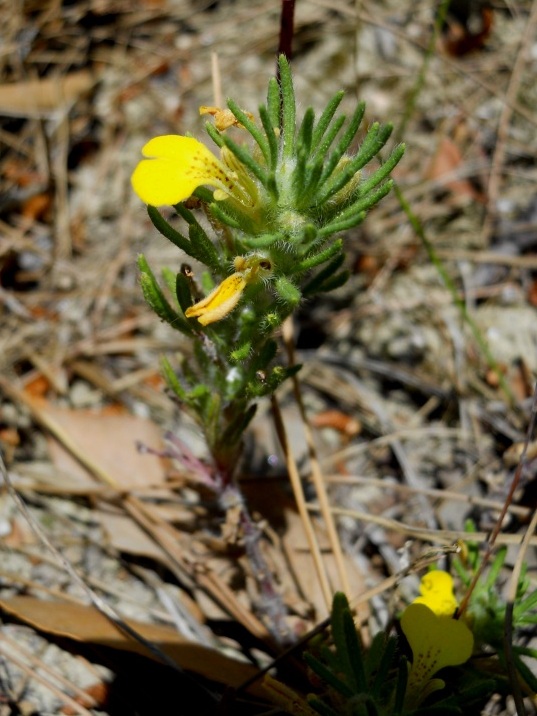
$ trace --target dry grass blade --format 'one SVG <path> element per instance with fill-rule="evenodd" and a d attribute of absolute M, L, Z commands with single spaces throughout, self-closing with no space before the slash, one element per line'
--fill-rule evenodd
<path fill-rule="evenodd" d="M 332 594 L 327 573 L 324 567 L 322 557 L 316 537 L 312 521 L 308 513 L 308 509 L 300 477 L 286 433 L 282 415 L 276 398 L 274 395 L 271 400 L 276 431 L 285 459 L 287 469 L 297 506 L 298 512 L 301 518 L 307 538 L 309 547 L 314 561 L 315 567 L 325 602 L 327 611 L 330 609 Z"/>
<path fill-rule="evenodd" d="M 311 473 L 313 483 L 321 509 L 321 514 L 325 524 L 332 551 L 334 555 L 340 583 L 338 588 L 346 594 L 351 594 L 350 585 L 344 562 L 342 548 L 336 525 L 331 512 L 325 481 L 318 458 L 312 432 L 303 401 L 299 377 L 295 374 L 292 378 L 295 399 L 299 409 L 308 448 Z M 294 350 L 294 343 L 292 327 L 292 321 L 288 319 L 284 324 L 282 333 L 288 356 L 288 362 L 291 366 L 296 365 Z"/>

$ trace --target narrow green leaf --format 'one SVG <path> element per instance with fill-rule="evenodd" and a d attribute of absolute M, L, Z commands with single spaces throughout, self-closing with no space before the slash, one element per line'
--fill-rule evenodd
<path fill-rule="evenodd" d="M 278 141 L 267 109 L 263 104 L 259 108 L 259 115 L 266 134 L 268 143 L 270 156 L 269 163 L 271 170 L 274 170 L 277 164 L 278 158 Z"/>
<path fill-rule="evenodd" d="M 394 658 L 396 649 L 396 640 L 392 638 L 387 638 L 385 632 L 379 632 L 379 641 L 382 650 L 378 667 L 370 688 L 370 693 L 373 698 L 381 697 L 386 686 Z"/>
<path fill-rule="evenodd" d="M 361 693 L 366 691 L 365 675 L 363 663 L 362 649 L 347 599 L 343 593 L 337 592 L 334 596 L 332 605 L 331 620 L 332 634 L 336 650 L 339 666 L 346 679 L 345 679 L 354 693 Z"/>
<path fill-rule="evenodd" d="M 238 218 L 230 214 L 228 210 L 225 209 L 215 201 L 209 205 L 209 209 L 212 215 L 216 220 L 229 227 L 235 229 L 241 229 L 243 228 L 242 224 Z"/>
<path fill-rule="evenodd" d="M 227 136 L 222 137 L 224 146 L 228 148 L 243 165 L 260 181 L 262 185 L 266 187 L 268 182 L 268 175 L 266 171 L 252 156 L 246 148 L 236 143 Z"/>
<path fill-rule="evenodd" d="M 276 78 L 271 77 L 268 83 L 267 98 L 267 104 L 266 106 L 268 114 L 273 130 L 279 128 L 280 121 L 281 97 L 280 88 Z"/>
<path fill-rule="evenodd" d="M 251 404 L 246 411 L 237 415 L 223 432 L 220 440 L 221 444 L 227 447 L 231 445 L 236 445 L 241 439 L 244 432 L 255 415 L 257 408 L 257 404 Z"/>
<path fill-rule="evenodd" d="M 404 705 L 404 699 L 406 694 L 409 670 L 409 665 L 407 660 L 403 655 L 399 662 L 399 670 L 398 668 L 394 702 L 392 712 L 392 716 L 401 716 Z"/>
<path fill-rule="evenodd" d="M 270 158 L 270 152 L 268 143 L 268 139 L 261 131 L 255 123 L 238 105 L 233 99 L 228 99 L 227 104 L 232 113 L 249 133 L 258 145 L 267 164 L 269 164 Z"/>
<path fill-rule="evenodd" d="M 290 158 L 294 155 L 295 139 L 296 113 L 296 104 L 292 77 L 290 67 L 284 55 L 279 55 L 280 87 L 282 102 L 282 125 L 283 151 L 284 157 Z"/>
<path fill-rule="evenodd" d="M 189 255 L 192 256 L 192 248 L 189 240 L 170 225 L 162 216 L 156 207 L 148 206 L 147 209 L 149 217 L 155 227 L 158 231 L 175 245 Z"/>
<path fill-rule="evenodd" d="M 341 129 L 346 119 L 346 115 L 340 115 L 334 122 L 324 137 L 322 141 L 317 145 L 313 139 L 313 147 L 318 147 L 314 153 L 315 161 L 319 159 L 323 161 L 327 153 L 335 138 Z"/>
<path fill-rule="evenodd" d="M 336 274 L 329 278 L 324 281 L 317 289 L 317 293 L 324 292 L 329 292 L 335 290 L 343 285 L 347 282 L 350 277 L 350 271 L 345 270 L 337 274 Z"/>
<path fill-rule="evenodd" d="M 161 369 L 167 385 L 169 388 L 181 401 L 186 402 L 187 398 L 187 394 L 185 390 L 182 386 L 175 371 L 166 357 L 161 357 Z"/>
<path fill-rule="evenodd" d="M 162 270 L 162 277 L 168 289 L 172 296 L 176 297 L 175 289 L 176 279 L 176 274 L 168 267 L 164 267 Z"/>
<path fill-rule="evenodd" d="M 326 281 L 334 276 L 343 263 L 346 256 L 342 253 L 334 258 L 327 266 L 319 271 L 303 288 L 303 295 L 307 297 L 323 290 L 322 287 Z"/>
<path fill-rule="evenodd" d="M 192 246 L 196 253 L 196 257 L 199 261 L 217 272 L 221 270 L 222 260 L 217 251 L 214 245 L 208 237 L 205 231 L 198 225 L 191 225 L 189 229 L 189 235 Z"/>
<path fill-rule="evenodd" d="M 300 290 L 296 287 L 294 283 L 284 276 L 279 276 L 274 283 L 274 289 L 279 299 L 285 303 L 288 307 L 294 309 L 299 304 L 302 297 Z"/>
<path fill-rule="evenodd" d="M 328 103 L 320 117 L 318 122 L 314 129 L 312 139 L 312 146 L 317 146 L 319 145 L 339 106 L 344 96 L 344 91 L 338 91 Z"/>
<path fill-rule="evenodd" d="M 388 158 L 377 171 L 373 173 L 370 177 L 361 183 L 358 188 L 358 195 L 362 196 L 368 193 L 388 176 L 399 162 L 404 154 L 406 148 L 404 144 L 402 144 L 395 148 Z"/>
<path fill-rule="evenodd" d="M 188 335 L 192 333 L 190 327 L 182 316 L 181 316 L 173 309 L 164 295 L 153 274 L 143 254 L 140 254 L 138 258 L 138 264 L 140 272 L 140 282 L 143 294 L 145 299 L 154 312 L 164 321 L 176 329 Z"/>
<path fill-rule="evenodd" d="M 177 273 L 175 277 L 175 293 L 179 305 L 184 313 L 192 304 L 192 299 L 191 295 L 190 284 L 186 276 L 182 273 Z"/>
<path fill-rule="evenodd" d="M 210 137 L 219 148 L 223 148 L 221 147 L 224 146 L 224 141 L 223 137 L 220 133 L 216 128 L 212 122 L 209 121 L 205 123 L 205 128 L 207 132 Z"/>
<path fill-rule="evenodd" d="M 354 691 L 347 684 L 337 677 L 335 673 L 329 669 L 309 652 L 304 652 L 304 659 L 313 672 L 325 683 L 343 696 L 348 698 L 354 695 Z"/>
<path fill-rule="evenodd" d="M 321 716 L 340 716 L 340 712 L 333 709 L 327 704 L 323 701 L 317 697 L 313 695 L 308 695 L 307 699 L 310 706 Z"/>
<path fill-rule="evenodd" d="M 297 147 L 300 151 L 302 147 L 306 154 L 309 155 L 312 146 L 313 130 L 315 115 L 312 107 L 308 107 L 305 112 L 303 118 L 298 134 L 297 141 Z"/>
<path fill-rule="evenodd" d="M 342 251 L 343 243 L 342 239 L 337 239 L 330 244 L 326 249 L 315 254 L 309 256 L 296 264 L 291 273 L 302 272 L 309 270 L 327 261 Z"/>
<path fill-rule="evenodd" d="M 321 182 L 325 181 L 330 177 L 340 160 L 351 144 L 359 128 L 365 112 L 365 102 L 360 102 L 350 120 L 349 124 L 329 158 L 325 165 L 321 179 Z"/>
<path fill-rule="evenodd" d="M 337 220 L 323 228 L 319 233 L 322 235 L 331 235 L 340 232 L 345 231 L 358 225 L 364 221 L 366 215 L 366 211 L 359 211 L 352 214 L 345 219 Z"/>

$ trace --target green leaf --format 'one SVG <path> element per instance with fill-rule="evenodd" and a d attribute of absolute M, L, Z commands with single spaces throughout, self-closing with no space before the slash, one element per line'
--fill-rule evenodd
<path fill-rule="evenodd" d="M 381 697 L 385 691 L 395 654 L 397 644 L 395 639 L 388 637 L 385 631 L 381 631 L 375 637 L 370 652 L 367 665 L 374 655 L 373 650 L 378 645 L 380 656 L 375 674 L 370 687 L 370 693 L 373 698 Z"/>
<path fill-rule="evenodd" d="M 323 701 L 317 697 L 313 695 L 308 695 L 307 699 L 310 706 L 322 716 L 340 716 L 340 712 L 336 711 Z"/>
<path fill-rule="evenodd" d="M 313 147 L 317 146 L 314 156 L 316 160 L 324 161 L 325 156 L 338 133 L 345 122 L 346 116 L 341 114 L 334 122 L 320 144 L 316 145 L 313 139 Z"/>
<path fill-rule="evenodd" d="M 175 277 L 175 293 L 179 305 L 184 313 L 192 304 L 192 300 L 189 280 L 187 278 L 183 273 L 177 273 Z"/>
<path fill-rule="evenodd" d="M 280 88 L 276 78 L 271 77 L 268 83 L 267 98 L 267 104 L 266 106 L 269 119 L 273 130 L 279 128 L 280 120 L 280 109 L 281 99 Z"/>
<path fill-rule="evenodd" d="M 251 404 L 246 411 L 239 414 L 232 420 L 222 434 L 220 441 L 223 446 L 236 445 L 241 439 L 244 432 L 255 415 L 257 408 L 257 404 Z"/>
<path fill-rule="evenodd" d="M 366 212 L 381 200 L 385 196 L 390 192 L 394 184 L 393 180 L 389 180 L 375 191 L 363 196 L 355 201 L 334 217 L 333 221 L 319 230 L 319 234 L 323 235 L 332 233 L 330 227 L 335 226 L 353 216 Z"/>
<path fill-rule="evenodd" d="M 366 216 L 366 211 L 358 211 L 351 214 L 345 219 L 338 219 L 324 227 L 318 232 L 322 236 L 329 236 L 335 233 L 345 231 L 358 225 L 363 222 Z"/>
<path fill-rule="evenodd" d="M 517 671 L 529 687 L 534 694 L 537 693 L 537 678 L 532 671 L 521 658 L 517 655 L 513 653 L 513 657 Z"/>
<path fill-rule="evenodd" d="M 320 661 L 308 652 L 304 652 L 304 659 L 310 668 L 324 683 L 332 688 L 346 698 L 353 696 L 355 692 L 350 687 Z"/>
<path fill-rule="evenodd" d="M 169 324 L 174 328 L 181 331 L 187 335 L 191 335 L 192 331 L 186 320 L 173 309 L 164 295 L 153 274 L 143 254 L 140 254 L 138 258 L 138 264 L 140 272 L 140 282 L 144 298 L 152 309 L 161 319 Z"/>
<path fill-rule="evenodd" d="M 236 143 L 227 136 L 222 136 L 223 145 L 228 148 L 243 165 L 260 181 L 262 185 L 266 187 L 268 182 L 268 176 L 266 170 L 253 158 L 248 149 Z"/>
<path fill-rule="evenodd" d="M 216 272 L 220 272 L 222 268 L 222 260 L 213 244 L 201 226 L 191 225 L 189 229 L 189 234 L 192 247 L 196 254 L 195 258 Z"/>
<path fill-rule="evenodd" d="M 406 148 L 406 144 L 401 144 L 396 147 L 388 158 L 377 171 L 373 173 L 370 177 L 359 185 L 357 195 L 362 196 L 368 193 L 391 173 L 403 156 Z"/>
<path fill-rule="evenodd" d="M 272 170 L 276 167 L 278 159 L 278 143 L 272 122 L 271 121 L 267 108 L 262 104 L 259 108 L 259 114 L 264 130 L 266 134 L 269 148 L 269 153 L 270 157 L 269 161 L 269 165 Z"/>
<path fill-rule="evenodd" d="M 329 292 L 334 290 L 342 286 L 349 280 L 350 276 L 350 271 L 345 270 L 337 274 L 326 280 L 318 287 L 317 292 Z"/>
<path fill-rule="evenodd" d="M 344 91 L 338 91 L 328 103 L 320 117 L 318 122 L 313 132 L 312 141 L 312 146 L 315 147 L 319 145 L 339 106 L 344 96 Z"/>
<path fill-rule="evenodd" d="M 321 183 L 325 181 L 330 177 L 343 155 L 347 151 L 359 128 L 365 112 L 365 102 L 360 102 L 351 118 L 348 126 L 325 165 L 321 179 Z"/>
<path fill-rule="evenodd" d="M 187 394 L 185 389 L 182 386 L 175 371 L 166 357 L 161 357 L 161 369 L 166 382 L 169 388 L 182 402 L 186 402 L 187 398 Z"/>
<path fill-rule="evenodd" d="M 280 86 L 282 106 L 282 123 L 283 153 L 284 157 L 290 158 L 294 155 L 295 139 L 296 113 L 296 104 L 292 77 L 289 65 L 284 55 L 279 55 Z"/>
<path fill-rule="evenodd" d="M 335 257 L 327 266 L 319 271 L 302 289 L 304 296 L 309 296 L 314 294 L 323 290 L 322 287 L 326 281 L 332 278 L 343 263 L 345 259 L 345 255 L 342 253 Z"/>
<path fill-rule="evenodd" d="M 303 150 L 306 156 L 308 156 L 311 150 L 312 144 L 314 119 L 315 117 L 313 107 L 308 107 L 305 112 L 303 118 L 298 134 L 297 141 L 297 151 Z"/>
<path fill-rule="evenodd" d="M 232 113 L 249 133 L 259 146 L 265 160 L 268 165 L 270 158 L 270 152 L 268 143 L 268 139 L 261 131 L 255 123 L 238 105 L 233 99 L 228 99 L 227 104 Z"/>
<path fill-rule="evenodd" d="M 289 279 L 284 276 L 279 276 L 274 283 L 274 288 L 279 298 L 287 304 L 287 306 L 294 308 L 299 304 L 302 297 L 299 289 Z"/>
<path fill-rule="evenodd" d="M 189 240 L 179 232 L 174 229 L 161 215 L 157 208 L 149 205 L 147 209 L 149 217 L 155 227 L 158 231 L 175 245 L 189 255 L 193 257 L 192 248 Z"/>
<path fill-rule="evenodd" d="M 175 297 L 175 289 L 176 277 L 175 273 L 168 267 L 164 267 L 162 270 L 162 277 L 167 287 L 171 294 Z"/>
<path fill-rule="evenodd" d="M 339 666 L 346 680 L 354 693 L 363 693 L 366 688 L 362 649 L 347 599 L 343 593 L 338 592 L 334 595 L 332 607 L 331 620 L 332 634 L 336 650 Z"/>
<path fill-rule="evenodd" d="M 241 243 L 247 248 L 255 249 L 268 248 L 274 245 L 278 241 L 282 239 L 282 236 L 277 233 L 275 234 L 265 234 L 257 236 L 247 237 L 241 237 Z"/>
<path fill-rule="evenodd" d="M 209 121 L 205 123 L 205 128 L 208 134 L 215 144 L 220 148 L 224 145 L 224 141 L 223 137 L 220 133 L 216 128 L 212 122 Z"/>
<path fill-rule="evenodd" d="M 330 244 L 326 249 L 310 256 L 298 262 L 292 270 L 291 273 L 298 273 L 307 271 L 329 260 L 342 251 L 343 243 L 342 239 L 337 239 Z"/>

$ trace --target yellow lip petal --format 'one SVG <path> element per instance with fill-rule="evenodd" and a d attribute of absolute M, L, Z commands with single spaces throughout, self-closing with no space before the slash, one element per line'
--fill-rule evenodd
<path fill-rule="evenodd" d="M 187 318 L 197 318 L 202 325 L 207 325 L 222 319 L 230 313 L 238 303 L 246 285 L 246 281 L 242 273 L 235 273 L 228 277 L 206 297 L 189 308 L 184 312 Z"/>
<path fill-rule="evenodd" d="M 233 181 L 220 161 L 200 142 L 193 138 L 176 135 L 163 135 L 152 139 L 142 148 L 142 155 L 147 158 L 142 160 L 135 169 L 131 178 L 133 189 L 144 202 L 156 206 L 175 204 L 188 198 L 197 187 L 205 184 L 213 186 L 229 194 L 233 189 Z"/>

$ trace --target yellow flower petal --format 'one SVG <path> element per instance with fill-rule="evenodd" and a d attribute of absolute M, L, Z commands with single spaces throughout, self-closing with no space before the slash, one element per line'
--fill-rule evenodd
<path fill-rule="evenodd" d="M 176 135 L 164 135 L 152 139 L 143 147 L 142 154 L 147 158 L 141 161 L 134 170 L 131 180 L 134 190 L 145 203 L 155 206 L 175 204 L 188 198 L 197 187 L 206 184 L 216 187 L 226 193 L 231 193 L 234 185 L 232 180 L 222 163 L 200 142 L 193 138 Z"/>
<path fill-rule="evenodd" d="M 237 272 L 228 277 L 206 297 L 187 309 L 185 313 L 186 317 L 191 318 L 197 318 L 202 325 L 207 325 L 223 318 L 229 314 L 235 307 L 239 301 L 243 291 L 247 283 L 243 274 Z"/>
<path fill-rule="evenodd" d="M 443 667 L 460 665 L 469 659 L 472 653 L 474 640 L 472 633 L 463 622 L 443 616 L 438 616 L 426 605 L 413 603 L 406 608 L 401 619 L 401 627 L 409 643 L 413 656 L 407 688 L 407 702 L 412 703 L 419 703 L 429 693 L 428 686 L 432 676 Z"/>
<path fill-rule="evenodd" d="M 434 570 L 422 576 L 420 588 L 421 596 L 414 600 L 413 604 L 423 604 L 430 608 L 434 613 L 440 616 L 452 616 L 457 608 L 458 604 L 453 592 L 453 580 L 450 574 L 442 570 Z"/>

